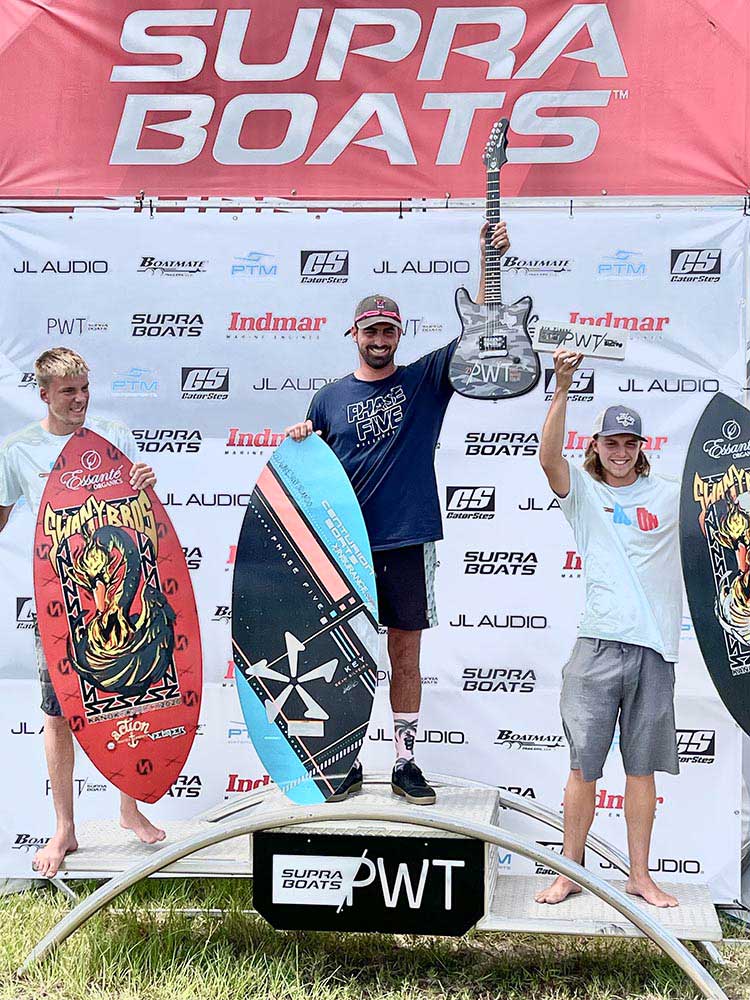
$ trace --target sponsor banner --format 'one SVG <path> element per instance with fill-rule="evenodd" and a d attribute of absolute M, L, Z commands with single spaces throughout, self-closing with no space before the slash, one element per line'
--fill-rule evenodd
<path fill-rule="evenodd" d="M 503 182 L 509 194 L 744 194 L 750 184 L 746 137 L 748 12 L 744 5 L 664 0 L 657 5 L 518 1 L 515 5 L 430 4 L 385 0 L 354 8 L 347 4 L 307 8 L 292 0 L 280 0 L 273 8 L 241 9 L 224 0 L 204 9 L 171 0 L 152 10 L 128 3 L 84 12 L 75 0 L 58 0 L 51 11 L 21 0 L 0 17 L 0 87 L 7 96 L 1 116 L 6 149 L 0 180 L 1 196 L 127 195 L 142 189 L 172 195 L 235 195 L 246 190 L 276 196 L 335 197 L 475 197 L 484 188 L 481 152 L 492 123 L 502 114 L 510 119 L 510 164 Z M 155 270 L 177 282 L 202 279 L 207 269 L 201 255 L 164 251 L 144 243 L 136 264 L 147 281 Z M 614 243 L 610 235 L 595 256 L 603 277 L 640 276 L 639 240 Z M 570 252 L 518 257 L 526 275 L 546 280 L 568 264 Z M 275 265 L 260 255 L 261 241 L 248 240 L 242 254 L 260 278 Z M 68 52 L 65 63 L 46 60 L 43 52 Z M 676 260 L 680 275 L 692 265 L 690 256 Z M 677 30 L 685 45 L 664 46 Z M 692 100 L 702 94 L 701 115 L 695 118 Z M 652 87 L 655 70 L 665 86 Z"/>
<path fill-rule="evenodd" d="M 83 353 L 91 369 L 91 412 L 122 421 L 135 431 L 135 454 L 158 473 L 157 491 L 174 521 L 193 580 L 204 636 L 206 684 L 199 736 L 177 782 L 148 815 L 158 821 L 184 818 L 269 785 L 239 719 L 230 649 L 231 583 L 238 534 L 255 478 L 289 425 L 304 418 L 314 393 L 356 367 L 357 349 L 347 336 L 356 301 L 370 291 L 394 296 L 406 323 L 397 360 L 405 365 L 458 336 L 453 294 L 460 283 L 476 292 L 479 214 L 453 211 L 406 214 L 284 213 L 161 215 L 5 213 L 0 219 L 0 269 L 11 292 L 0 301 L 0 321 L 9 333 L 0 362 L 0 438 L 44 415 L 33 378 L 33 360 L 43 348 L 65 344 Z M 549 357 L 537 388 L 508 408 L 452 397 L 434 459 L 445 538 L 438 543 L 435 588 L 439 625 L 423 634 L 422 681 L 425 697 L 416 751 L 424 771 L 477 777 L 559 810 L 569 764 L 559 716 L 560 673 L 573 645 L 583 600 L 583 564 L 574 539 L 539 465 L 540 428 L 555 384 Z M 619 400 L 641 413 L 653 472 L 678 477 L 696 418 L 717 390 L 739 399 L 745 380 L 745 336 L 736 303 L 743 297 L 747 221 L 739 210 L 671 210 L 660 218 L 641 208 L 578 209 L 514 209 L 508 216 L 514 246 L 503 275 L 503 294 L 513 301 L 529 293 L 539 313 L 627 332 L 629 350 L 624 364 L 596 358 L 582 363 L 571 391 L 564 445 L 568 461 L 582 463 L 597 411 Z M 740 756 L 736 731 L 714 695 L 686 609 L 677 677 L 680 777 L 660 778 L 653 859 L 700 860 L 703 872 L 695 876 L 684 865 L 674 878 L 708 882 L 717 902 L 738 894 Z M 32 850 L 11 849 L 17 833 L 40 839 L 51 833 L 33 631 L 31 564 L 34 518 L 20 501 L 2 534 L 0 749 L 16 762 L 6 793 L 15 811 L 0 810 L 0 874 L 27 873 Z M 373 718 L 363 756 L 367 772 L 389 771 L 393 764 L 392 718 L 388 701 L 391 670 L 383 634 Z M 116 816 L 117 793 L 83 766 L 76 770 L 76 809 L 80 822 Z M 672 251 L 721 249 L 720 281 L 672 282 Z M 597 812 L 603 834 L 624 847 L 623 811 L 615 806 L 625 787 L 616 745 L 601 784 L 614 804 Z M 91 485 L 93 502 L 103 492 L 104 454 L 66 470 Z M 48 261 L 106 261 L 107 272 L 38 271 Z M 724 457 L 741 454 L 745 439 L 727 426 L 709 447 Z M 362 406 L 352 414 L 365 442 L 384 425 Z M 139 271 L 143 258 L 190 265 L 186 273 Z M 506 813 L 508 827 L 538 839 L 554 839 L 547 831 Z M 318 330 L 282 329 L 282 318 L 325 317 Z M 389 396 L 386 421 L 408 421 L 409 403 Z M 147 748 L 163 726 L 147 733 L 117 733 L 115 755 L 131 737 Z M 228 331 L 232 315 L 261 319 L 264 329 Z M 694 808 L 709 796 L 722 822 L 720 831 Z M 515 855 L 500 871 L 534 871 Z M 25 260 L 38 270 L 13 272 Z"/>
<path fill-rule="evenodd" d="M 460 935 L 468 931 L 484 913 L 484 843 L 462 839 L 303 834 L 261 832 L 253 837 L 254 903 L 260 913 L 277 929 L 312 929 Z"/>

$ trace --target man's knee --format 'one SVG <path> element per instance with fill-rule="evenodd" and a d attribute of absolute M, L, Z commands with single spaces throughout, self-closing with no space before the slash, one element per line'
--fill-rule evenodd
<path fill-rule="evenodd" d="M 44 714 L 44 721 L 45 731 L 49 732 L 54 735 L 70 733 L 69 721 L 63 716 L 48 715 Z"/>
<path fill-rule="evenodd" d="M 584 778 L 582 769 L 571 769 L 569 773 L 569 777 L 568 781 L 571 786 L 594 788 L 596 787 L 596 778 L 592 781 L 586 781 Z"/>

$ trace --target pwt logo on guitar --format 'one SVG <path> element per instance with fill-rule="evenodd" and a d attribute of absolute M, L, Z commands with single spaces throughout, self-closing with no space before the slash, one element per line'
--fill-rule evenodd
<path fill-rule="evenodd" d="M 719 282 L 721 274 L 721 257 L 722 253 L 720 249 L 671 249 L 671 282 Z"/>
<path fill-rule="evenodd" d="M 300 279 L 302 283 L 335 283 L 340 284 L 348 282 L 349 268 L 349 251 L 341 250 L 301 250 L 300 255 Z"/>
<path fill-rule="evenodd" d="M 478 519 L 487 520 L 495 517 L 495 487 L 473 486 L 447 486 L 446 491 L 446 514 L 448 519 Z"/>

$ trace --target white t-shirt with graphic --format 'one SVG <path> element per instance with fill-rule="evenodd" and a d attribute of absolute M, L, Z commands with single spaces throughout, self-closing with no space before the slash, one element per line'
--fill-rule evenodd
<path fill-rule="evenodd" d="M 578 552 L 582 559 L 586 592 L 584 613 L 578 629 L 578 636 L 618 641 L 646 646 L 657 651 L 669 662 L 677 662 L 682 613 L 682 583 L 678 537 L 679 483 L 657 475 L 641 476 L 631 486 L 611 487 L 594 479 L 580 468 L 569 463 L 571 488 L 567 496 L 560 499 L 560 505 L 574 532 Z"/>
<path fill-rule="evenodd" d="M 29 504 L 32 515 L 36 517 L 48 476 L 70 435 L 55 435 L 43 429 L 39 422 L 35 422 L 10 435 L 0 445 L 0 506 L 12 506 L 23 496 Z M 137 444 L 131 431 L 122 423 L 94 416 L 86 419 L 85 426 L 106 439 L 118 448 L 133 462 L 139 461 Z"/>

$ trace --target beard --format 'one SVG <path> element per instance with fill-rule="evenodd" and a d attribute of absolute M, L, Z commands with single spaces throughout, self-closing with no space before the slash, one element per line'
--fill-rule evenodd
<path fill-rule="evenodd" d="M 390 364 L 393 359 L 395 352 L 395 348 L 384 352 L 373 353 L 370 348 L 364 347 L 359 350 L 361 359 L 370 367 L 376 370 L 380 370 Z"/>

